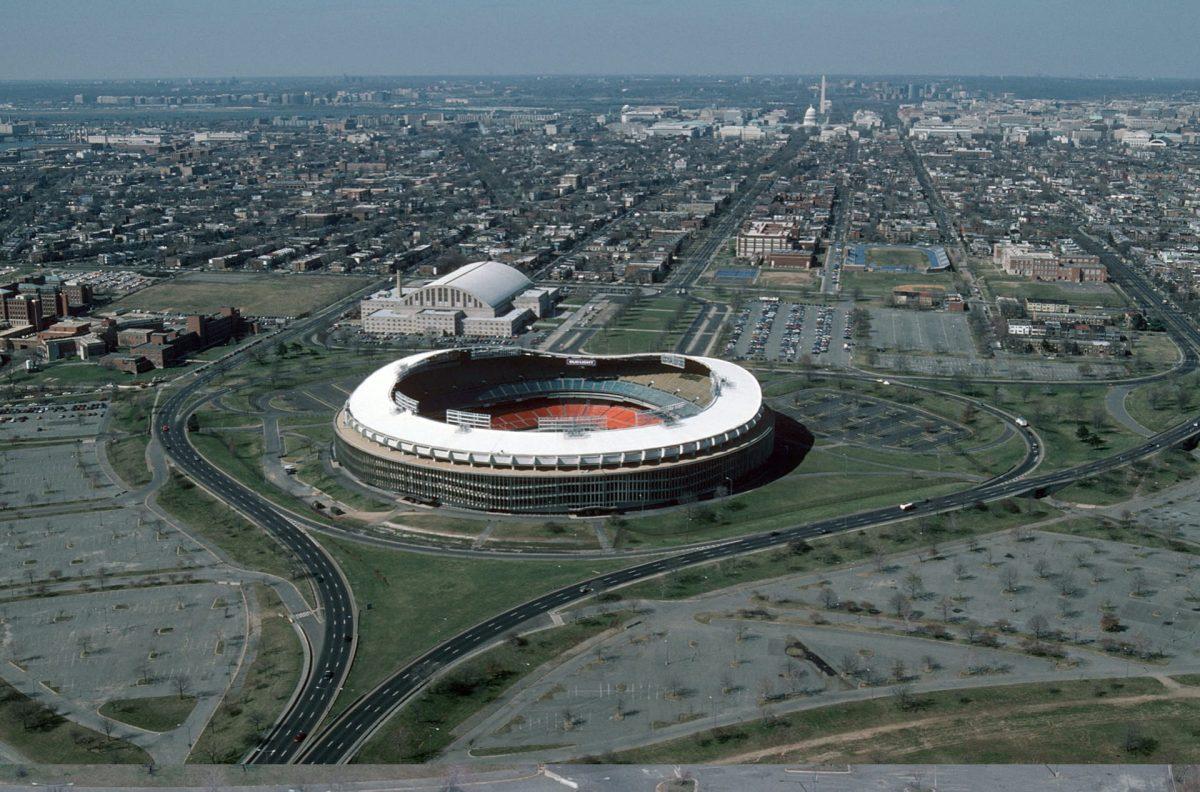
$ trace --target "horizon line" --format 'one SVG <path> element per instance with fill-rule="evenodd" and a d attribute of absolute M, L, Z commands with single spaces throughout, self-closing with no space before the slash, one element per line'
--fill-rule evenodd
<path fill-rule="evenodd" d="M 215 75 L 66 77 L 28 77 L 0 79 L 0 85 L 24 83 L 223 81 L 234 80 L 272 80 L 399 79 L 465 79 L 488 80 L 560 78 L 588 79 L 607 78 L 630 79 L 667 78 L 720 79 L 753 77 L 794 79 L 825 76 L 832 79 L 896 78 L 1029 80 L 1042 79 L 1091 81 L 1200 82 L 1200 76 L 1134 75 L 1091 75 L 1040 73 L 1021 74 L 999 73 L 845 72 L 749 72 L 564 72 L 462 73 L 448 72 L 301 74 L 237 74 Z"/>

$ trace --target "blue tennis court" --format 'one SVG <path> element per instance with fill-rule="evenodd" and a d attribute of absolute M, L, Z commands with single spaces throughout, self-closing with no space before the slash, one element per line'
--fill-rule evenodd
<path fill-rule="evenodd" d="M 754 268 L 722 268 L 715 271 L 714 279 L 718 281 L 723 281 L 743 283 L 749 283 L 754 281 L 757 276 L 758 270 Z"/>

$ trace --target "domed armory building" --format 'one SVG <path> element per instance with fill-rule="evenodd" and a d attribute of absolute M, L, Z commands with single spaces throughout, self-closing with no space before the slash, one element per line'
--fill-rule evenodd
<path fill-rule="evenodd" d="M 477 348 L 433 351 L 409 356 L 376 370 L 357 387 L 335 418 L 335 452 L 340 465 L 363 482 L 421 503 L 451 505 L 475 510 L 521 513 L 592 513 L 641 509 L 730 493 L 768 459 L 773 449 L 774 422 L 755 377 L 739 366 L 718 359 L 678 355 L 571 356 L 511 348 Z"/>
<path fill-rule="evenodd" d="M 397 277 L 396 287 L 369 296 L 361 302 L 362 327 L 365 332 L 376 334 L 409 333 L 413 334 L 460 335 L 506 338 L 511 337 L 532 321 L 546 315 L 557 295 L 557 290 L 537 287 L 517 269 L 497 261 L 481 261 L 465 265 L 422 286 L 405 290 Z"/>

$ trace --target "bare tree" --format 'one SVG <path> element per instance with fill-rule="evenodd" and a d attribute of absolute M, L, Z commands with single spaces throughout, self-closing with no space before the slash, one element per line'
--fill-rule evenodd
<path fill-rule="evenodd" d="M 1043 614 L 1035 614 L 1029 618 L 1027 625 L 1028 630 L 1039 640 L 1045 638 L 1049 633 L 1050 628 L 1048 619 Z"/>
<path fill-rule="evenodd" d="M 925 589 L 924 583 L 922 577 L 915 572 L 910 572 L 905 577 L 903 583 L 910 597 L 914 599 L 918 598 L 924 593 Z"/>
<path fill-rule="evenodd" d="M 896 590 L 889 599 L 889 607 L 896 617 L 907 621 L 912 613 L 912 606 L 911 601 L 902 593 Z"/>
<path fill-rule="evenodd" d="M 1018 590 L 1019 583 L 1019 576 L 1015 567 L 1010 564 L 1006 564 L 1001 568 L 999 578 L 1005 593 L 1012 593 Z"/>
<path fill-rule="evenodd" d="M 1136 570 L 1131 578 L 1131 594 L 1135 596 L 1144 596 L 1148 591 L 1148 578 L 1142 570 Z"/>
<path fill-rule="evenodd" d="M 1073 597 L 1079 594 L 1079 587 L 1074 576 L 1069 573 L 1062 573 L 1056 581 L 1056 587 L 1059 593 L 1064 597 Z"/>
<path fill-rule="evenodd" d="M 938 603 L 943 622 L 949 622 L 953 606 L 953 601 L 947 596 L 943 595 L 940 599 Z"/>

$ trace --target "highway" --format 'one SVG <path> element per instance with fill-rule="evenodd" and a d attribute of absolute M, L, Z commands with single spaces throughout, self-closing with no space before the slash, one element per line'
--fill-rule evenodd
<path fill-rule="evenodd" d="M 349 761 L 361 746 L 399 707 L 434 675 L 528 621 L 579 600 L 644 579 L 683 568 L 816 537 L 875 526 L 894 521 L 961 509 L 979 503 L 1030 494 L 1036 495 L 1155 454 L 1200 435 L 1200 420 L 1189 420 L 1126 450 L 1082 465 L 1037 476 L 1030 475 L 1041 459 L 1041 445 L 1030 427 L 1018 427 L 1027 444 L 1027 454 L 1021 462 L 1006 473 L 963 491 L 910 504 L 890 506 L 704 546 L 663 557 L 557 589 L 495 616 L 439 644 L 354 702 L 309 745 L 299 758 L 303 763 L 336 763 Z M 1200 346 L 1200 332 L 1171 311 L 1163 311 L 1163 320 L 1190 363 L 1194 362 L 1196 348 Z M 1113 268 L 1123 284 L 1148 305 L 1156 306 L 1151 286 L 1120 261 Z"/>
<path fill-rule="evenodd" d="M 1076 467 L 1039 476 L 1030 476 L 1040 459 L 1040 445 L 1031 429 L 1020 428 L 1029 450 L 1022 462 L 1004 474 L 963 491 L 922 501 L 904 509 L 897 505 L 687 549 L 553 591 L 497 615 L 441 643 L 394 674 L 375 689 L 354 702 L 320 734 L 313 734 L 329 709 L 353 659 L 356 615 L 348 584 L 320 546 L 298 525 L 304 523 L 240 484 L 203 459 L 187 441 L 186 420 L 194 406 L 193 398 L 203 386 L 241 362 L 245 357 L 240 350 L 203 369 L 158 407 L 152 430 L 171 460 L 193 480 L 259 525 L 291 550 L 312 576 L 324 616 L 324 635 L 293 702 L 246 761 L 268 763 L 298 760 L 308 763 L 334 763 L 348 761 L 362 744 L 385 720 L 430 678 L 468 654 L 534 618 L 597 593 L 674 570 L 802 540 L 965 507 L 978 503 L 1030 493 L 1039 493 L 1151 455 L 1200 433 L 1197 422 L 1188 421 L 1125 451 Z M 1189 369 L 1194 366 L 1196 347 L 1200 347 L 1200 333 L 1170 308 L 1160 311 L 1165 325 L 1185 351 Z M 1143 279 L 1106 251 L 1105 259 L 1129 292 L 1156 311 L 1160 299 Z M 273 342 L 305 334 L 342 312 L 358 295 L 349 297 L 269 338 Z"/>
<path fill-rule="evenodd" d="M 311 576 L 323 616 L 323 635 L 319 645 L 311 647 L 312 662 L 307 666 L 297 694 L 267 735 L 245 760 L 252 763 L 286 763 L 303 744 L 296 738 L 314 731 L 325 716 L 350 666 L 356 641 L 356 612 L 348 583 L 320 545 L 266 499 L 247 488 L 201 457 L 187 439 L 186 422 L 194 407 L 193 398 L 206 384 L 243 362 L 248 347 L 244 347 L 198 371 L 156 409 L 151 430 L 173 464 L 208 492 L 264 529 L 287 548 Z M 363 294 L 380 287 L 375 283 L 370 289 L 360 291 L 258 343 L 279 342 L 300 335 L 340 314 Z"/>

